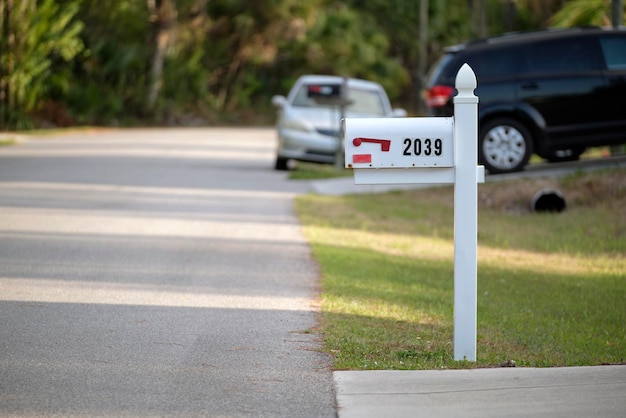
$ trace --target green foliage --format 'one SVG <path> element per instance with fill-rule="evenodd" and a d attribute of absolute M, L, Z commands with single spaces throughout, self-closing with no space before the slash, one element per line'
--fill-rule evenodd
<path fill-rule="evenodd" d="M 269 104 L 269 95 L 276 93 L 276 83 L 285 69 L 278 67 L 286 63 L 289 67 L 289 58 L 284 51 L 306 38 L 308 29 L 313 21 L 312 15 L 321 1 L 276 0 L 255 2 L 218 0 L 208 3 L 208 13 L 211 23 L 204 45 L 208 45 L 206 65 L 209 70 L 208 78 L 209 92 L 213 97 L 212 106 L 220 110 L 233 110 L 241 106 L 256 104 L 260 98 Z"/>
<path fill-rule="evenodd" d="M 67 63 L 84 50 L 84 45 L 79 36 L 84 26 L 81 22 L 73 20 L 79 9 L 78 1 L 69 1 L 62 8 L 52 0 L 45 0 L 36 5 L 34 1 L 26 0 L 15 0 L 11 6 L 5 3 L 2 18 L 2 33 L 0 49 L 0 95 L 4 103 L 0 123 L 10 128 L 25 128 L 29 125 L 25 115 L 33 111 L 44 97 L 51 91 L 51 79 L 57 86 L 69 83 L 70 73 L 54 73 L 53 64 L 57 62 Z"/>
<path fill-rule="evenodd" d="M 552 17 L 551 22 L 554 26 L 561 27 L 586 26 L 611 26 L 611 0 L 571 0 L 563 6 L 564 7 Z"/>
<path fill-rule="evenodd" d="M 374 80 L 380 82 L 388 91 L 390 95 L 395 96 L 408 83 L 408 73 L 397 61 L 389 58 L 389 39 L 380 29 L 372 17 L 361 13 L 344 5 L 339 5 L 318 11 L 316 23 L 311 29 L 307 37 L 306 54 L 306 63 L 311 72 L 315 73 L 343 75 Z"/>
<path fill-rule="evenodd" d="M 8 146 L 13 145 L 17 142 L 16 139 L 12 138 L 0 138 L 0 147 L 4 146 Z"/>
<path fill-rule="evenodd" d="M 290 171 L 289 178 L 293 180 L 306 180 L 327 179 L 341 177 L 353 177 L 353 170 L 341 168 L 339 171 L 334 165 L 302 162 L 297 162 L 297 163 L 294 169 Z"/>
<path fill-rule="evenodd" d="M 154 11 L 145 0 L 109 0 L 104 8 L 99 0 L 0 0 L 0 8 L 7 11 L 0 20 L 0 119 L 5 127 L 28 128 L 34 115 L 52 122 L 107 125 L 181 122 L 198 117 L 214 123 L 227 120 L 239 123 L 246 116 L 257 115 L 255 119 L 269 121 L 275 116 L 269 98 L 275 94 L 285 94 L 296 78 L 304 73 L 323 73 L 359 77 L 378 81 L 386 88 L 393 103 L 414 113 L 420 100 L 421 72 L 436 60 L 445 46 L 469 40 L 477 30 L 473 26 L 480 2 L 461 0 L 428 0 L 428 38 L 425 58 L 421 58 L 419 45 L 421 0 L 253 0 L 171 0 L 177 18 L 170 29 L 159 79 L 152 83 L 157 34 Z M 486 0 L 487 33 L 541 28 L 548 24 L 548 18 L 564 5 L 553 22 L 560 24 L 595 23 L 606 20 L 609 0 L 519 0 L 515 1 Z M 156 103 L 152 102 L 152 92 L 158 92 Z"/>
<path fill-rule="evenodd" d="M 150 46 L 150 28 L 146 3 L 132 0 L 112 0 L 107 3 L 107 7 L 101 7 L 101 2 L 94 0 L 82 0 L 79 18 L 85 23 L 86 29 L 83 33 L 84 42 L 89 52 L 81 57 L 73 68 L 75 80 L 66 97 L 67 102 L 74 111 L 77 122 L 81 124 L 100 124 L 123 125 L 132 123 L 132 119 L 143 117 L 143 101 L 147 87 L 148 69 L 151 50 Z"/>

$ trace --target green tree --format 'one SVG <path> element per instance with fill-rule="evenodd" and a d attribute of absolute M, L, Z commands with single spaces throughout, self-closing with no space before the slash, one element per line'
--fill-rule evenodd
<path fill-rule="evenodd" d="M 153 27 L 153 36 L 152 47 L 153 51 L 150 69 L 150 84 L 146 101 L 147 110 L 149 111 L 153 109 L 156 103 L 157 97 L 161 88 L 163 76 L 162 75 L 163 65 L 167 51 L 170 46 L 176 26 L 177 14 L 176 5 L 174 0 L 147 0 L 148 8 L 150 12 L 150 21 Z"/>
<path fill-rule="evenodd" d="M 420 101 L 420 93 L 424 86 L 426 71 L 440 55 L 443 47 L 470 39 L 472 28 L 467 0 L 430 0 L 427 6 L 414 0 L 399 0 L 391 2 L 384 0 L 349 0 L 347 4 L 361 15 L 367 18 L 370 26 L 387 38 L 389 47 L 386 53 L 386 59 L 402 66 L 408 76 L 407 82 L 401 86 L 395 98 L 407 108 L 416 112 Z M 425 8 L 428 13 L 426 19 L 420 15 L 420 7 Z M 425 22 L 426 27 L 421 27 L 420 22 Z"/>
<path fill-rule="evenodd" d="M 207 38 L 207 65 L 211 69 L 209 86 L 214 106 L 223 111 L 231 111 L 240 106 L 248 106 L 254 101 L 254 97 L 264 90 L 264 86 L 272 82 L 266 78 L 272 74 L 272 67 L 276 64 L 281 65 L 284 60 L 288 61 L 282 53 L 286 45 L 292 45 L 305 35 L 312 22 L 311 17 L 319 1 L 279 0 L 238 1 L 218 0 L 209 2 L 209 15 L 212 21 Z"/>
<path fill-rule="evenodd" d="M 307 34 L 306 42 L 306 68 L 313 72 L 320 73 L 343 75 L 363 78 L 380 82 L 391 96 L 397 96 L 401 89 L 405 88 L 409 80 L 408 73 L 401 63 L 390 56 L 390 39 L 380 28 L 375 19 L 370 15 L 339 3 L 318 11 L 315 24 Z"/>
<path fill-rule="evenodd" d="M 77 124 L 107 124 L 116 125 L 133 123 L 136 119 L 143 120 L 150 77 L 150 67 L 153 43 L 149 9 L 145 1 L 131 0 L 109 0 L 104 8 L 100 0 L 82 0 L 78 17 L 85 25 L 82 38 L 89 53 L 81 56 L 72 69 L 74 81 L 65 97 L 70 106 L 74 111 Z"/>
<path fill-rule="evenodd" d="M 567 27 L 591 25 L 602 26 L 610 26 L 612 21 L 611 18 L 611 0 L 571 0 L 564 5 L 558 12 L 553 15 L 550 21 L 553 25 L 560 27 Z"/>
<path fill-rule="evenodd" d="M 505 30 L 509 31 L 519 31 L 541 29 L 545 28 L 550 25 L 550 19 L 552 15 L 560 9 L 567 0 L 506 0 L 510 3 L 508 7 L 508 12 L 512 14 L 509 18 L 512 25 Z"/>
<path fill-rule="evenodd" d="M 54 74 L 51 70 L 54 62 L 70 62 L 85 48 L 79 36 L 83 27 L 82 23 L 74 19 L 79 7 L 77 1 L 69 1 L 62 8 L 52 0 L 37 2 L 33 0 L 0 0 L 0 104 L 2 108 L 0 115 L 0 122 L 3 127 L 23 129 L 30 126 L 27 115 L 32 112 L 49 91 L 50 85 L 49 81 Z M 57 81 L 69 82 L 60 79 L 57 74 Z"/>

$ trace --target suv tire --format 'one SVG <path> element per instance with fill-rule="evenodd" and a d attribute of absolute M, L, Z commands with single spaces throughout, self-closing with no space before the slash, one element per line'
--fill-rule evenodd
<path fill-rule="evenodd" d="M 521 171 L 528 162 L 533 152 L 533 141 L 529 130 L 522 124 L 516 120 L 511 118 L 497 118 L 487 122 L 481 127 L 479 137 L 479 160 L 487 169 L 492 174 Z"/>

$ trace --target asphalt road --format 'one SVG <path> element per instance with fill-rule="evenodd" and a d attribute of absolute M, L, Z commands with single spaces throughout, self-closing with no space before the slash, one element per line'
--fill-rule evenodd
<path fill-rule="evenodd" d="M 293 196 L 307 190 L 307 184 L 286 181 L 286 174 L 272 171 L 274 129 L 175 129 L 169 130 L 104 130 L 30 139 L 19 145 L 0 149 L 0 416 L 210 416 L 335 417 L 331 359 L 319 351 L 321 340 L 315 333 L 317 271 L 292 210 Z"/>

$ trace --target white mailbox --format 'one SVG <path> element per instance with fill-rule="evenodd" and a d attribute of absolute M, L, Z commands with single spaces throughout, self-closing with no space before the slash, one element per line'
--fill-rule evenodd
<path fill-rule="evenodd" d="M 342 128 L 345 142 L 345 162 L 346 168 L 404 168 L 427 167 L 454 167 L 454 149 L 453 118 L 440 117 L 442 118 L 396 118 L 388 119 L 354 118 L 344 119 Z"/>
<path fill-rule="evenodd" d="M 455 185 L 454 198 L 454 360 L 476 361 L 477 273 L 477 183 L 484 183 L 484 167 L 477 165 L 478 98 L 473 94 L 477 84 L 475 74 L 468 65 L 464 64 L 457 74 L 455 86 L 458 93 L 454 98 L 454 117 L 385 119 L 345 118 L 342 125 L 345 148 L 345 167 L 354 169 L 355 184 L 376 184 L 451 183 Z"/>

